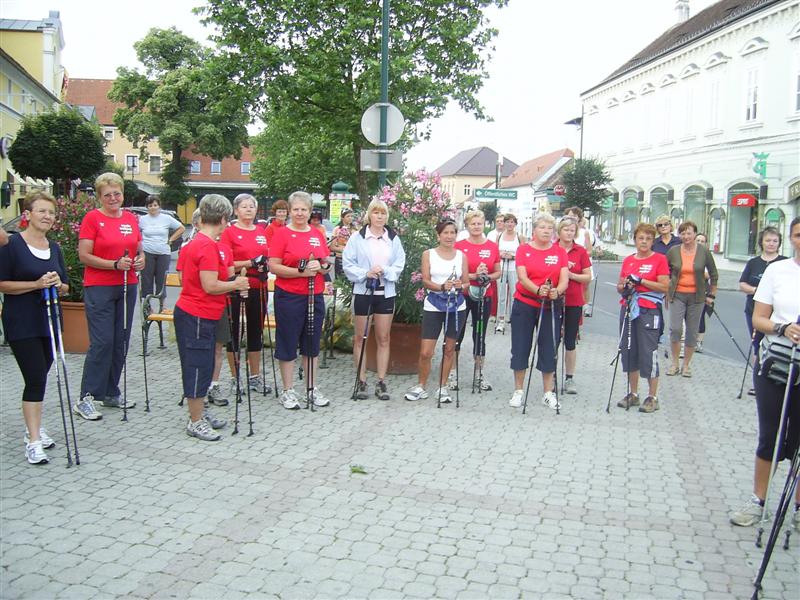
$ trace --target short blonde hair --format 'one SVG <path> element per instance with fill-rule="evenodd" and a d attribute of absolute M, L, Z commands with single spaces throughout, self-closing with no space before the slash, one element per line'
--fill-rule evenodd
<path fill-rule="evenodd" d="M 473 210 L 467 212 L 464 217 L 464 224 L 468 226 L 471 220 L 475 218 L 481 218 L 485 221 L 485 216 L 482 210 L 477 209 Z"/>
<path fill-rule="evenodd" d="M 576 230 L 576 235 L 578 228 L 578 221 L 573 217 L 566 216 L 562 218 L 559 222 L 557 228 L 557 232 L 559 236 L 563 228 L 571 226 L 575 226 Z"/>
<path fill-rule="evenodd" d="M 124 182 L 121 176 L 113 172 L 107 172 L 98 176 L 95 181 L 94 186 L 96 193 L 101 196 L 100 191 L 102 187 L 111 186 L 115 186 L 120 188 L 120 190 L 124 190 Z"/>
<path fill-rule="evenodd" d="M 535 228 L 540 222 L 545 222 L 552 226 L 555 226 L 555 218 L 549 213 L 541 212 L 534 215 L 533 220 L 532 226 Z"/>
<path fill-rule="evenodd" d="M 366 212 L 365 219 L 368 225 L 371 225 L 371 222 L 370 218 L 373 213 L 378 212 L 383 212 L 388 215 L 389 212 L 387 204 L 383 201 L 376 198 L 371 201 L 367 208 Z"/>
<path fill-rule="evenodd" d="M 290 208 L 296 203 L 300 203 L 305 204 L 309 211 L 313 211 L 313 200 L 310 194 L 304 191 L 295 191 L 289 196 L 288 200 L 288 204 Z"/>
<path fill-rule="evenodd" d="M 660 223 L 666 223 L 672 225 L 671 220 L 669 216 L 665 214 L 662 214 L 655 219 L 654 224 L 654 225 L 658 225 Z"/>

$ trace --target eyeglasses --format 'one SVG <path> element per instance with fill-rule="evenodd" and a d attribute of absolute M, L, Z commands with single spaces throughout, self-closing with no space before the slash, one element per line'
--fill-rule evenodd
<path fill-rule="evenodd" d="M 113 199 L 111 198 L 117 199 L 122 197 L 124 195 L 120 192 L 110 192 L 102 195 L 102 198 L 107 199 Z"/>
<path fill-rule="evenodd" d="M 658 223 L 657 222 L 656 227 L 666 227 L 670 226 L 670 223 Z"/>

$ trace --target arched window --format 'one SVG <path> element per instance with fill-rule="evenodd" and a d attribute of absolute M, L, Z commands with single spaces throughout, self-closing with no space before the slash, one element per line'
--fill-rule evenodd
<path fill-rule="evenodd" d="M 677 232 L 678 227 L 683 220 L 684 213 L 682 208 L 676 207 L 671 210 L 670 214 L 670 218 L 673 226 L 673 231 Z"/>
<path fill-rule="evenodd" d="M 724 240 L 723 230 L 725 219 L 725 210 L 721 208 L 717 207 L 710 211 L 707 222 L 705 232 L 707 237 L 708 245 L 712 252 L 719 253 L 723 251 L 723 238 Z"/>
<path fill-rule="evenodd" d="M 747 183 L 739 183 L 730 188 L 727 195 L 729 208 L 728 219 L 726 253 L 728 257 L 741 259 L 743 260 L 755 255 L 758 226 L 758 199 L 759 190 L 755 185 Z"/>
<path fill-rule="evenodd" d="M 654 220 L 663 215 L 668 214 L 667 210 L 668 194 L 666 189 L 660 187 L 653 189 L 650 193 L 650 211 L 651 219 Z"/>
<path fill-rule="evenodd" d="M 706 190 L 702 187 L 694 184 L 684 191 L 684 220 L 690 220 L 697 224 L 698 228 L 702 227 L 705 220 L 705 206 Z"/>
<path fill-rule="evenodd" d="M 619 239 L 628 244 L 634 244 L 633 233 L 637 224 L 638 224 L 640 207 L 640 194 L 635 190 L 629 190 L 624 191 L 623 198 L 622 227 L 619 233 Z"/>
<path fill-rule="evenodd" d="M 602 211 L 600 217 L 600 236 L 603 241 L 612 242 L 615 240 L 615 236 L 614 219 L 615 215 L 614 204 L 614 197 L 609 195 L 602 203 Z"/>

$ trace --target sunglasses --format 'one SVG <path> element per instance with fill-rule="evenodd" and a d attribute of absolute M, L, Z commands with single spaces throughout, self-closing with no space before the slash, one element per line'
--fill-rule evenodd
<path fill-rule="evenodd" d="M 670 226 L 670 223 L 658 223 L 657 222 L 656 227 L 666 227 Z"/>

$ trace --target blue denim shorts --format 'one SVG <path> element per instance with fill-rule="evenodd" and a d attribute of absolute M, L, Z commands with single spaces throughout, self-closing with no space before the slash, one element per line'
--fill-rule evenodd
<path fill-rule="evenodd" d="M 173 315 L 177 343 L 181 365 L 184 398 L 205 398 L 212 379 L 215 355 L 215 332 L 219 321 L 193 316 L 176 306 Z"/>

